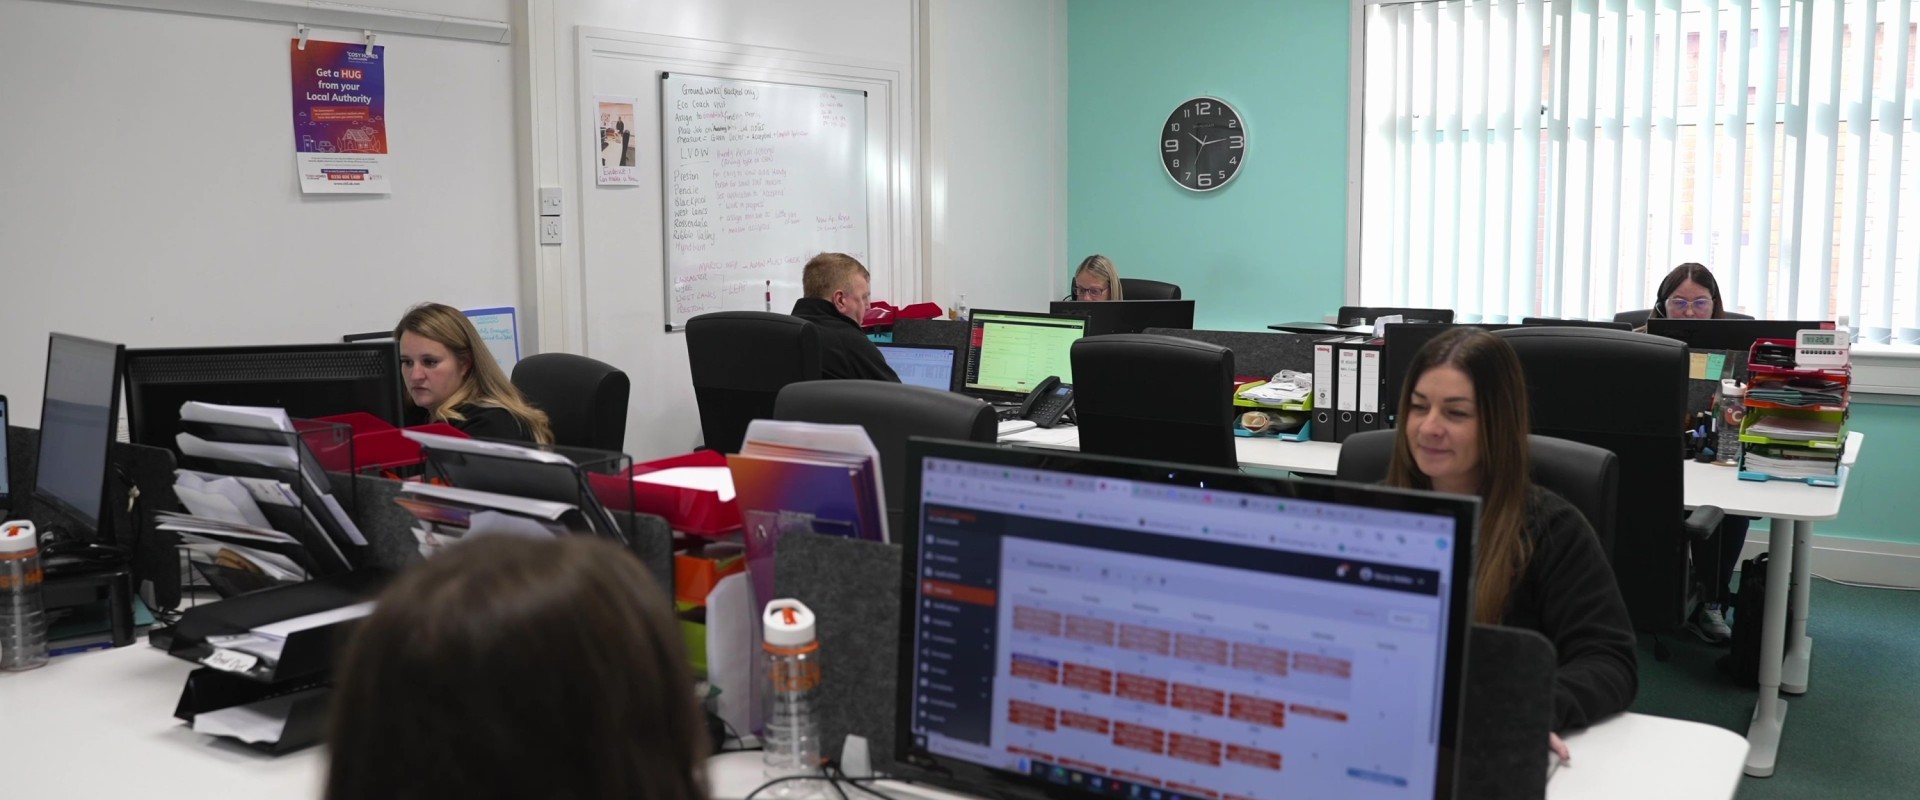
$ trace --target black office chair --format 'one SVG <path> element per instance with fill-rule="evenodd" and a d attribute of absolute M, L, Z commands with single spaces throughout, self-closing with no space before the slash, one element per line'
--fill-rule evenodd
<path fill-rule="evenodd" d="M 901 531 L 903 522 L 907 439 L 914 436 L 989 443 L 996 441 L 997 421 L 992 407 L 978 398 L 923 387 L 871 380 L 834 380 L 797 383 L 786 386 L 778 394 L 772 418 L 783 420 L 864 426 L 880 455 L 889 530 Z"/>
<path fill-rule="evenodd" d="M 1612 556 L 1616 576 L 1636 627 L 1657 632 L 1679 628 L 1691 611 L 1688 540 L 1705 539 L 1718 527 L 1724 512 L 1711 505 L 1684 512 L 1684 447 L 1682 431 L 1687 410 L 1689 349 L 1675 340 L 1611 330 L 1533 327 L 1497 331 L 1517 352 L 1528 383 L 1533 432 L 1604 448 L 1619 456 L 1619 472 Z M 1656 657 L 1664 659 L 1665 646 L 1656 642 Z"/>
<path fill-rule="evenodd" d="M 1627 324 L 1632 328 L 1644 327 L 1651 314 L 1651 308 L 1640 308 L 1622 311 L 1615 314 L 1613 318 L 1614 322 Z M 1752 320 L 1753 316 L 1730 311 L 1726 311 L 1724 317 L 1730 319 L 1737 319 Z"/>
<path fill-rule="evenodd" d="M 1124 277 L 1120 279 L 1123 300 L 1182 300 L 1181 288 L 1176 284 L 1148 279 Z"/>
<path fill-rule="evenodd" d="M 1450 324 L 1454 322 L 1455 312 L 1450 309 L 1423 308 L 1375 307 L 1361 307 L 1341 306 L 1336 319 L 1337 324 L 1341 326 L 1366 325 L 1374 323 L 1378 317 L 1400 315 L 1405 323 L 1441 323 Z"/>
<path fill-rule="evenodd" d="M 1533 482 L 1558 494 L 1569 501 L 1590 523 L 1611 561 L 1617 503 L 1618 459 L 1614 453 L 1592 445 L 1536 434 L 1529 437 Z M 1335 478 L 1342 481 L 1372 483 L 1385 479 L 1398 432 L 1390 429 L 1357 433 L 1342 441 Z"/>
<path fill-rule="evenodd" d="M 532 404 L 546 413 L 557 445 L 623 452 L 631 383 L 624 372 L 598 360 L 570 353 L 541 353 L 522 359 L 513 369 L 511 381 Z"/>
<path fill-rule="evenodd" d="M 693 385 L 707 448 L 728 453 L 739 452 L 749 421 L 773 416 L 777 394 L 788 384 L 820 379 L 821 362 L 818 332 L 810 323 L 790 315 L 765 312 L 735 311 L 704 314 L 688 319 L 685 330 Z"/>
<path fill-rule="evenodd" d="M 1070 353 L 1081 452 L 1229 468 L 1238 466 L 1232 427 L 1233 352 L 1221 345 L 1161 335 L 1115 334 L 1075 341 Z"/>

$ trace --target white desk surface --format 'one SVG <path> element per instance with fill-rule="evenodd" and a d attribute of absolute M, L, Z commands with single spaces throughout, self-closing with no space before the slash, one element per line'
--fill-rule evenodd
<path fill-rule="evenodd" d="M 142 644 L 111 651 L 64 656 L 39 669 L 22 673 L 0 673 L 0 707 L 5 713 L 0 729 L 0 750 L 14 769 L 6 782 L 8 796 L 52 800 L 137 796 L 144 800 L 297 799 L 319 797 L 326 765 L 324 748 L 316 747 L 279 757 L 267 756 L 230 742 L 196 734 L 171 716 L 179 691 L 194 665 Z M 1627 713 L 1567 739 L 1574 758 L 1548 782 L 1548 800 L 1607 798 L 1712 800 L 1733 797 L 1747 749 L 1744 739 L 1730 731 L 1698 723 Z M 738 800 L 763 782 L 759 753 L 732 753 L 709 760 L 712 795 L 716 800 Z M 915 789 L 914 793 L 938 797 L 938 793 Z"/>
<path fill-rule="evenodd" d="M 1667 800 L 1716 800 L 1735 797 L 1747 748 L 1745 740 L 1734 732 L 1701 723 L 1628 713 L 1566 738 L 1573 759 L 1557 771 L 1547 785 L 1546 800 Z M 741 800 L 765 781 L 759 752 L 722 754 L 708 761 L 712 800 Z M 894 784 L 877 787 L 890 796 L 953 800 L 967 797 L 924 787 Z M 1541 768 L 1545 768 L 1545 744 Z"/>

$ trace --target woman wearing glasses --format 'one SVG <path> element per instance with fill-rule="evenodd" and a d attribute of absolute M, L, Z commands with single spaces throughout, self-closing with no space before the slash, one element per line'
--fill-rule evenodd
<path fill-rule="evenodd" d="M 1103 255 L 1096 254 L 1088 257 L 1080 263 L 1073 277 L 1073 290 L 1068 300 L 1091 301 L 1123 300 L 1120 280 L 1113 262 Z"/>
<path fill-rule="evenodd" d="M 1689 262 L 1679 265 L 1664 278 L 1658 287 L 1655 306 L 1651 310 L 1650 318 L 1695 319 L 1724 319 L 1726 315 L 1717 281 L 1703 264 Z"/>
<path fill-rule="evenodd" d="M 1687 622 L 1687 628 L 1705 641 L 1716 643 L 1727 641 L 1731 636 L 1731 629 L 1725 618 L 1725 610 L 1734 598 L 1728 584 L 1752 518 L 1728 515 L 1712 537 L 1692 543 L 1696 568 L 1707 585 L 1701 605 Z M 1689 262 L 1674 268 L 1660 283 L 1650 318 L 1693 319 L 1721 319 L 1727 317 L 1717 282 L 1711 272 L 1702 264 Z"/>

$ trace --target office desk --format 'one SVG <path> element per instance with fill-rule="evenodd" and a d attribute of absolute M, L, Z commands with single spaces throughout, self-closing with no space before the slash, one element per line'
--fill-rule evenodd
<path fill-rule="evenodd" d="M 1715 800 L 1734 797 L 1740 778 L 1740 765 L 1748 744 L 1732 731 L 1700 723 L 1628 713 L 1566 738 L 1573 760 L 1559 769 L 1547 784 L 1546 800 L 1663 800 Z M 708 760 L 712 800 L 742 800 L 765 781 L 759 752 L 725 753 Z M 882 784 L 874 788 L 892 797 L 937 800 L 969 800 L 968 796 L 906 784 Z"/>
<path fill-rule="evenodd" d="M 1273 469 L 1310 475 L 1330 477 L 1336 474 L 1340 447 L 1337 443 L 1313 441 L 1289 442 L 1269 437 L 1236 437 L 1235 442 L 1237 458 L 1240 466 Z M 1032 429 L 1000 438 L 1001 443 L 1049 449 L 1079 450 L 1077 430 L 1070 425 L 1051 429 Z"/>
<path fill-rule="evenodd" d="M 1751 747 L 1746 764 L 1746 774 L 1761 778 L 1773 774 L 1787 705 L 1779 693 L 1800 694 L 1807 690 L 1812 640 L 1805 632 L 1809 611 L 1813 522 L 1837 518 L 1845 495 L 1847 476 L 1864 442 L 1864 433 L 1850 431 L 1843 459 L 1843 476 L 1840 487 L 1818 487 L 1782 481 L 1740 481 L 1734 468 L 1688 461 L 1684 469 L 1685 488 L 1683 501 L 1688 508 L 1711 505 L 1735 515 L 1768 518 L 1770 522 L 1766 597 L 1764 605 L 1758 699 L 1747 739 Z M 1323 442 L 1285 442 L 1273 439 L 1235 439 L 1240 464 L 1318 475 L 1335 474 L 1341 445 Z M 1077 437 L 1068 429 L 1057 429 L 1046 444 L 1028 444 L 1019 433 L 1001 441 L 1077 450 Z"/>
<path fill-rule="evenodd" d="M 1746 775 L 1768 777 L 1774 772 L 1787 705 L 1779 693 L 1800 694 L 1807 691 L 1812 643 L 1805 630 L 1809 612 L 1813 523 L 1839 516 L 1851 468 L 1864 442 L 1864 433 L 1850 431 L 1843 458 L 1841 485 L 1837 487 L 1814 487 L 1802 483 L 1740 481 L 1732 468 L 1690 462 L 1686 465 L 1684 502 L 1690 507 L 1714 505 L 1730 514 L 1769 518 L 1767 586 L 1763 615 L 1758 698 L 1747 738 L 1751 748 L 1746 761 Z"/>

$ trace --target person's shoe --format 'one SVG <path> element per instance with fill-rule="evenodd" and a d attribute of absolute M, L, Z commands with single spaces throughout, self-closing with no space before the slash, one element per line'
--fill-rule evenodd
<path fill-rule="evenodd" d="M 1725 620 L 1721 609 L 1717 606 L 1703 606 L 1689 621 L 1686 628 L 1708 643 L 1721 643 L 1731 639 L 1732 630 Z"/>

